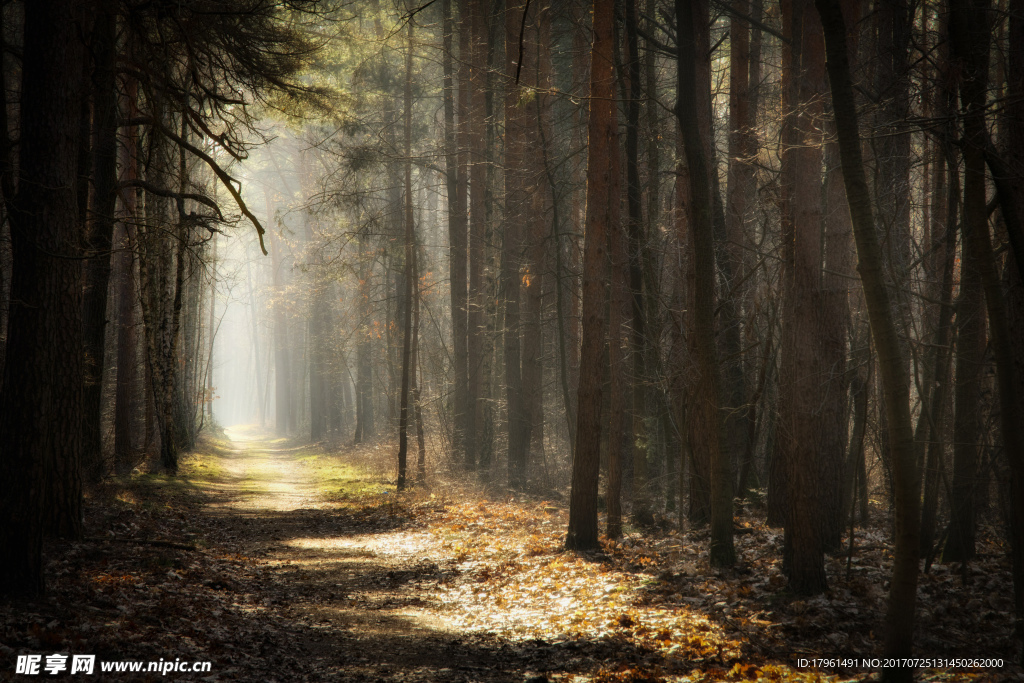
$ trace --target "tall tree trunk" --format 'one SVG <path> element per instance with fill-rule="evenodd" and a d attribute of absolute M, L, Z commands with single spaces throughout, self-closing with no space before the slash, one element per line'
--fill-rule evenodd
<path fill-rule="evenodd" d="M 465 433 L 469 402 L 468 398 L 467 265 L 467 226 L 464 169 L 459 163 L 460 155 L 455 120 L 455 95 L 453 83 L 452 47 L 452 19 L 451 0 L 443 0 L 443 71 L 445 138 L 445 170 L 448 216 L 450 303 L 452 325 L 453 389 L 453 454 L 471 469 L 475 461 L 475 454 L 468 451 L 465 440 Z M 460 81 L 460 104 L 467 84 Z M 460 124 L 464 113 L 460 105 Z"/>
<path fill-rule="evenodd" d="M 255 362 L 255 376 L 257 391 L 257 411 L 260 428 L 266 425 L 266 412 L 265 385 L 263 381 L 262 357 L 260 353 L 258 320 L 257 311 L 256 292 L 253 286 L 251 270 L 251 261 L 246 253 L 247 296 L 249 303 L 249 311 L 252 343 Z"/>
<path fill-rule="evenodd" d="M 118 309 L 117 373 L 114 416 L 114 460 L 116 472 L 120 475 L 128 474 L 135 458 L 133 428 L 140 402 L 136 390 L 139 359 L 136 329 L 136 309 L 139 299 L 135 276 L 136 224 L 138 219 L 137 189 L 130 188 L 123 192 L 122 219 L 119 223 L 116 262 L 117 267 Z M 127 129 L 120 147 L 122 180 L 127 184 L 138 180 L 138 129 L 133 126 Z M 126 83 L 126 112 L 131 116 L 136 113 L 137 83 L 133 78 Z"/>
<path fill-rule="evenodd" d="M 982 443 L 982 393 L 986 362 L 986 314 L 978 253 L 968 247 L 972 232 L 988 229 L 984 160 L 973 147 L 964 148 L 963 217 L 961 224 L 962 250 L 959 295 L 956 305 L 956 368 L 953 435 L 954 447 L 950 527 L 943 553 L 943 562 L 962 562 L 975 558 L 975 500 L 977 489 L 977 475 Z M 965 112 L 971 95 L 961 93 Z M 967 77 L 987 79 L 987 58 L 984 73 Z M 950 22 L 951 35 L 957 33 Z M 960 49 L 972 49 L 962 43 Z M 971 87 L 961 82 L 961 89 Z"/>
<path fill-rule="evenodd" d="M 925 387 L 932 387 L 922 410 L 916 442 L 927 443 L 921 530 L 921 555 L 932 557 L 936 529 L 940 481 L 944 479 L 945 421 L 950 372 L 950 343 L 952 335 L 953 303 L 952 297 L 956 249 L 957 218 L 960 201 L 958 168 L 951 145 L 955 133 L 952 112 L 955 93 L 952 87 L 948 55 L 948 14 L 943 17 L 940 32 L 939 65 L 942 70 L 938 75 L 932 115 L 948 121 L 934 143 L 932 184 L 930 239 L 933 255 L 924 264 L 932 284 L 929 297 L 938 303 L 930 318 L 934 319 L 933 343 L 928 352 Z"/>
<path fill-rule="evenodd" d="M 411 19 L 407 24 L 407 41 L 405 61 L 406 73 L 404 89 L 404 189 L 405 193 L 404 210 L 405 237 L 404 241 L 405 301 L 403 327 L 402 368 L 399 420 L 399 440 L 397 490 L 405 489 L 407 469 L 409 410 L 409 401 L 411 373 L 415 370 L 410 367 L 413 329 L 412 320 L 414 275 L 413 267 L 415 244 L 415 235 L 412 194 L 412 82 L 414 24 Z"/>
<path fill-rule="evenodd" d="M 824 453 L 823 432 L 827 428 L 822 411 L 827 375 L 824 358 L 823 304 L 821 286 L 821 240 L 823 221 L 820 184 L 822 161 L 822 96 L 825 88 L 822 32 L 810 0 L 794 0 L 783 3 L 783 32 L 793 42 L 788 47 L 783 82 L 783 109 L 788 112 L 784 126 L 782 158 L 782 227 L 784 247 L 782 341 L 781 352 L 778 457 L 782 460 L 785 478 L 786 515 L 784 561 L 792 591 L 810 595 L 827 589 L 824 562 L 825 539 L 822 519 L 830 499 L 839 502 L 839 491 L 832 488 L 833 475 L 842 471 L 842 451 L 835 442 L 833 451 Z"/>
<path fill-rule="evenodd" d="M 816 0 L 824 31 L 827 55 L 827 66 L 837 130 L 844 178 L 858 252 L 858 267 L 863 285 L 872 333 L 877 351 L 887 414 L 894 469 L 896 531 L 893 568 L 886 619 L 885 657 L 909 657 L 912 652 L 917 590 L 920 508 L 920 475 L 915 461 L 910 409 L 908 378 L 903 362 L 891 304 L 884 277 L 882 252 L 875 230 L 874 216 L 861 153 L 859 127 L 847 52 L 845 22 L 840 8 L 829 0 Z M 883 680 L 912 680 L 913 669 L 892 668 L 884 671 Z"/>
<path fill-rule="evenodd" d="M 690 246 L 695 274 L 693 328 L 690 332 L 695 337 L 694 352 L 695 393 L 691 393 L 689 410 L 702 443 L 690 445 L 706 451 L 710 460 L 711 516 L 710 562 L 716 566 L 731 566 L 735 561 L 733 538 L 732 480 L 729 456 L 721 447 L 722 426 L 720 413 L 719 372 L 714 335 L 714 266 L 712 172 L 698 120 L 698 86 L 695 62 L 702 47 L 696 32 L 706 32 L 709 22 L 707 4 L 702 0 L 676 0 L 675 7 L 679 31 L 678 90 L 676 113 L 682 133 L 688 170 L 693 223 L 690 233 Z"/>
<path fill-rule="evenodd" d="M 622 535 L 622 484 L 624 463 L 628 461 L 625 456 L 629 447 L 629 430 L 626 419 L 630 412 L 632 393 L 629 389 L 631 379 L 627 363 L 631 349 L 630 319 L 629 260 L 625 235 L 620 231 L 611 231 L 608 236 L 608 246 L 610 271 L 608 320 L 609 394 L 606 497 L 607 511 L 607 535 L 613 539 Z M 634 497 L 634 513 L 636 504 Z"/>
<path fill-rule="evenodd" d="M 746 263 L 746 251 L 750 243 L 747 225 L 752 213 L 752 200 L 756 191 L 756 168 L 754 164 L 757 148 L 756 118 L 758 98 L 759 82 L 752 80 L 750 28 L 746 21 L 733 16 L 730 20 L 729 166 L 726 205 L 726 248 L 732 268 L 732 280 L 725 294 L 735 300 L 736 316 L 736 339 L 739 340 L 739 319 L 749 305 L 747 292 L 749 287 Z M 738 495 L 746 495 L 748 477 L 753 465 L 753 457 L 757 401 L 741 395 L 733 398 L 747 402 L 744 409 L 737 402 L 733 408 L 740 419 L 734 419 L 732 423 L 744 432 L 742 439 L 733 436 L 732 443 L 738 454 L 742 452 L 741 471 L 737 491 Z M 741 0 L 735 7 L 738 13 L 751 14 L 755 20 L 760 21 L 761 6 L 752 7 L 750 0 Z M 742 380 L 743 359 L 738 357 L 732 361 L 740 368 Z"/>
<path fill-rule="evenodd" d="M 117 3 L 112 0 L 97 0 L 91 47 L 94 68 L 92 76 L 92 99 L 93 103 L 91 159 L 92 191 L 86 241 L 89 259 L 86 263 L 86 274 L 83 307 L 83 333 L 85 370 L 83 403 L 86 412 L 83 421 L 83 476 L 88 481 L 97 482 L 104 472 L 101 431 L 102 385 L 109 281 L 111 269 L 111 247 L 115 217 L 117 170 L 117 121 L 118 97 L 115 72 Z"/>
<path fill-rule="evenodd" d="M 217 330 L 216 306 L 217 292 L 217 239 L 218 235 L 214 233 L 211 238 L 212 244 L 212 255 L 209 263 L 210 271 L 209 304 L 210 309 L 207 330 L 207 360 L 205 368 L 205 384 L 204 399 L 207 416 L 212 431 L 214 425 L 213 406 L 214 399 L 213 366 L 215 342 Z"/>
<path fill-rule="evenodd" d="M 1020 546 L 1024 538 L 1024 428 L 1021 424 L 1024 414 L 1020 404 L 1019 385 L 1005 300 L 993 253 L 985 203 L 985 151 L 987 144 L 985 109 L 990 43 L 989 4 L 987 0 L 951 0 L 951 52 L 963 71 L 963 79 L 960 84 L 960 99 L 964 130 L 964 201 L 963 240 L 966 259 L 975 263 L 984 293 L 990 328 L 990 340 L 996 367 L 1002 441 L 1011 472 L 1011 494 L 1013 502 L 1010 525 L 1016 614 L 1018 627 L 1024 622 L 1024 601 L 1020 598 L 1024 590 L 1024 549 Z"/>
<path fill-rule="evenodd" d="M 459 16 L 459 63 L 457 76 L 458 84 L 456 107 L 456 134 L 457 170 L 454 216 L 455 224 L 451 229 L 458 232 L 451 242 L 451 250 L 460 249 L 457 261 L 452 263 L 453 267 L 461 265 L 462 280 L 454 283 L 458 296 L 466 287 L 465 311 L 458 314 L 465 317 L 465 341 L 456 342 L 455 351 L 464 348 L 466 352 L 464 407 L 465 411 L 462 432 L 466 469 L 476 470 L 478 460 L 474 417 L 475 411 L 470 393 L 469 376 L 470 371 L 469 350 L 469 309 L 470 305 L 468 248 L 469 212 L 470 138 L 470 120 L 472 47 L 472 24 L 469 5 L 470 0 L 458 0 Z M 459 331 L 453 322 L 453 335 Z"/>
<path fill-rule="evenodd" d="M 468 0 L 469 7 L 470 39 L 469 115 L 468 128 L 469 156 L 469 233 L 468 296 L 468 343 L 467 347 L 469 412 L 468 419 L 472 421 L 472 446 L 475 450 L 474 459 L 478 459 L 480 447 L 479 441 L 484 414 L 482 404 L 483 386 L 482 367 L 484 363 L 484 310 L 487 304 L 487 296 L 484 288 L 486 212 L 486 188 L 487 168 L 484 145 L 486 132 L 485 95 L 487 77 L 487 20 L 484 0 Z"/>
<path fill-rule="evenodd" d="M 426 478 L 426 454 L 424 426 L 422 413 L 421 386 L 422 369 L 420 363 L 419 350 L 420 313 L 422 294 L 420 284 L 419 253 L 414 244 L 412 269 L 413 281 L 413 309 L 411 363 L 410 374 L 412 406 L 414 413 L 417 447 L 416 481 L 422 484 Z"/>
<path fill-rule="evenodd" d="M 515 82 L 516 74 L 521 73 L 520 61 L 525 55 L 518 50 L 518 37 L 523 21 L 523 5 L 513 1 L 506 10 L 506 75 L 509 80 L 505 102 L 505 218 L 502 254 L 502 284 L 504 305 L 504 358 L 507 407 L 508 471 L 509 486 L 515 488 L 525 486 L 529 438 L 529 427 L 523 393 L 522 338 L 520 307 L 522 278 L 522 234 L 529 212 L 526 135 L 530 132 L 529 119 L 523 86 Z"/>
<path fill-rule="evenodd" d="M 821 540 L 826 551 L 839 550 L 850 502 L 844 497 L 854 476 L 847 459 L 849 411 L 848 397 L 850 380 L 846 361 L 851 322 L 850 299 L 850 283 L 855 276 L 853 231 L 842 178 L 839 147 L 835 140 L 835 123 L 830 111 L 825 121 L 826 142 L 824 152 L 825 171 L 824 254 L 824 266 L 821 278 L 821 347 L 824 391 L 821 413 L 821 444 L 823 503 Z M 861 0 L 846 0 L 842 3 L 844 15 L 849 25 L 856 25 L 861 16 Z M 857 35 L 855 31 L 850 37 L 848 48 L 851 59 L 857 54 Z"/>
<path fill-rule="evenodd" d="M 0 519 L 5 520 L 0 531 L 0 591 L 7 595 L 38 594 L 43 590 L 42 544 L 44 491 L 60 494 L 48 500 L 59 509 L 55 531 L 74 538 L 81 535 L 81 485 L 79 469 L 82 446 L 82 364 L 80 236 L 76 192 L 76 168 L 82 49 L 75 17 L 80 4 L 72 0 L 52 0 L 25 4 L 21 109 L 19 183 L 10 218 L 13 263 L 10 312 L 0 405 Z"/>
<path fill-rule="evenodd" d="M 372 382 L 373 377 L 372 358 L 372 311 L 370 279 L 373 271 L 372 259 L 365 251 L 366 233 L 358 236 L 358 258 L 360 262 L 361 272 L 358 291 L 360 320 L 356 352 L 357 373 L 355 390 L 356 414 L 356 426 L 354 436 L 354 443 L 365 443 L 375 436 L 374 408 Z"/>
<path fill-rule="evenodd" d="M 593 42 L 591 50 L 591 89 L 588 140 L 587 197 L 583 284 L 583 327 L 577 412 L 576 445 L 574 450 L 569 522 L 565 545 L 568 550 L 589 550 L 599 547 L 598 536 L 597 503 L 600 458 L 603 350 L 606 338 L 605 318 L 608 238 L 619 231 L 619 172 L 617 126 L 614 96 L 614 0 L 593 0 Z"/>
<path fill-rule="evenodd" d="M 1024 0 L 1010 0 L 1010 10 L 1007 101 L 1011 103 L 1005 110 L 1006 119 L 1001 127 L 1004 133 L 1008 160 L 1013 168 L 1024 168 Z M 1014 479 L 1011 488 L 1012 515 L 1011 522 L 1012 540 L 1011 544 L 1017 636 L 1024 639 L 1024 520 L 1021 515 L 1024 510 L 1024 488 L 1019 467 L 1011 470 Z M 1018 399 L 1024 395 L 1024 269 L 1017 260 L 1015 268 L 1008 266 L 1010 289 L 1007 300 L 1009 330 L 1014 357 Z M 1018 174 L 1013 180 L 1011 187 L 1016 207 L 1024 207 L 1024 179 Z"/>
<path fill-rule="evenodd" d="M 274 361 L 275 385 L 275 432 L 282 437 L 289 434 L 294 418 L 292 414 L 292 384 L 287 313 L 284 299 L 285 289 L 283 273 L 284 261 L 283 248 L 280 237 L 274 229 L 270 230 L 272 280 L 274 294 L 273 311 Z M 270 226 L 274 221 L 274 209 L 270 199 L 269 190 L 265 189 L 267 221 Z"/>
<path fill-rule="evenodd" d="M 544 337 L 541 318 L 544 292 L 548 289 L 548 240 L 551 235 L 551 218 L 554 198 L 549 195 L 550 185 L 546 176 L 547 149 L 530 155 L 526 158 L 530 194 L 527 238 L 525 247 L 524 306 L 522 333 L 522 392 L 528 471 L 545 463 L 544 442 L 543 351 Z M 539 132 L 549 125 L 549 97 L 545 94 L 550 88 L 550 59 L 549 48 L 551 16 L 550 5 L 544 4 L 531 9 L 533 16 L 527 18 L 529 27 L 524 40 L 526 87 L 533 91 L 533 102 L 524 103 L 524 123 L 530 130 Z M 545 145 L 549 136 L 541 135 L 540 144 Z"/>
<path fill-rule="evenodd" d="M 626 138 L 625 143 L 628 252 L 628 283 L 631 296 L 629 353 L 632 367 L 630 386 L 631 446 L 633 467 L 632 518 L 636 524 L 648 525 L 653 522 L 649 490 L 647 420 L 647 371 L 646 362 L 647 358 L 643 280 L 643 250 L 646 239 L 643 220 L 639 156 L 640 103 L 642 98 L 641 69 L 636 0 L 627 0 L 625 11 L 626 79 L 628 86 L 626 106 Z M 615 330 L 609 338 L 615 340 Z"/>

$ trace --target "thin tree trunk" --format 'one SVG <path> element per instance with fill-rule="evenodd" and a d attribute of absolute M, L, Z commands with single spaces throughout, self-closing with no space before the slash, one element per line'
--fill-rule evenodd
<path fill-rule="evenodd" d="M 138 365 L 138 343 L 136 331 L 136 309 L 138 298 L 135 273 L 136 225 L 138 219 L 137 192 L 133 187 L 123 193 L 122 219 L 119 226 L 118 251 L 116 255 L 118 298 L 117 376 L 115 394 L 114 425 L 114 461 L 116 474 L 123 475 L 129 472 L 135 457 L 133 428 L 139 404 L 136 388 Z M 138 138 L 137 127 L 128 127 L 120 146 L 122 178 L 127 184 L 138 179 Z M 126 84 L 126 110 L 129 116 L 136 114 L 137 82 L 131 78 Z"/>
<path fill-rule="evenodd" d="M 256 301 L 251 272 L 251 263 L 246 253 L 247 296 L 249 303 L 249 309 L 251 328 L 251 334 L 256 370 L 255 374 L 256 378 L 259 426 L 263 427 L 266 423 L 265 398 L 265 385 L 262 380 L 261 365 L 262 361 L 259 346 L 259 333 Z"/>
<path fill-rule="evenodd" d="M 931 558 L 936 530 L 940 479 L 944 476 L 944 417 L 946 413 L 950 368 L 950 344 L 952 331 L 953 301 L 952 295 L 956 248 L 955 243 L 959 194 L 959 185 L 955 161 L 946 138 L 936 142 L 932 191 L 931 230 L 932 248 L 935 253 L 928 267 L 934 284 L 931 298 L 939 302 L 929 359 L 926 364 L 931 367 L 931 389 L 927 405 L 923 406 L 921 421 L 926 421 L 919 440 L 927 441 L 921 530 L 921 555 Z M 948 164 L 950 168 L 948 191 L 945 170 Z M 941 265 L 941 276 L 937 271 Z"/>
<path fill-rule="evenodd" d="M 287 314 L 284 298 L 283 256 L 280 236 L 271 228 L 269 232 L 271 248 L 272 285 L 274 290 L 273 319 L 275 390 L 275 431 L 280 437 L 289 434 L 291 425 L 294 419 L 292 415 L 292 402 L 291 359 L 290 355 Z M 264 188 L 268 225 L 274 222 L 274 210 L 268 189 Z"/>
<path fill-rule="evenodd" d="M 208 340 L 205 386 L 205 400 L 208 420 L 212 431 L 214 425 L 213 408 L 214 395 L 213 372 L 214 350 L 217 329 L 215 313 L 216 309 L 217 277 L 217 234 L 215 233 L 211 239 L 213 243 L 212 254 L 210 265 L 211 272 L 210 277 L 210 299 L 209 304 L 210 308 L 207 332 Z"/>
<path fill-rule="evenodd" d="M 117 3 L 112 0 L 97 0 L 91 48 L 94 65 L 92 77 L 92 99 L 93 103 L 91 159 L 92 192 L 88 217 L 86 241 L 89 259 L 87 263 L 83 306 L 84 377 L 83 460 L 83 477 L 90 482 L 96 483 L 106 470 L 102 452 L 102 386 L 105 346 L 109 281 L 111 270 L 111 247 L 115 218 L 117 171 L 117 131 L 118 97 L 115 72 Z"/>
<path fill-rule="evenodd" d="M 472 469 L 475 462 L 475 454 L 466 448 L 465 435 L 468 407 L 467 265 L 467 227 L 464 168 L 461 164 L 455 120 L 455 96 L 453 82 L 452 47 L 452 20 L 451 0 L 443 0 L 443 72 L 445 139 L 445 161 L 448 216 L 450 303 L 452 325 L 453 389 L 453 428 L 452 447 L 455 457 Z M 460 120 L 465 115 L 461 105 L 466 84 L 460 81 Z"/>
<path fill-rule="evenodd" d="M 468 364 L 468 419 L 472 421 L 472 446 L 475 450 L 474 459 L 478 459 L 484 414 L 482 405 L 484 350 L 484 313 L 487 303 L 487 296 L 484 289 L 487 167 L 485 156 L 486 114 L 487 31 L 484 0 L 468 0 L 471 37 L 470 41 L 469 114 L 468 128 L 469 156 L 469 197 L 468 328 L 467 360 Z"/>
<path fill-rule="evenodd" d="M 406 484 L 408 443 L 409 403 L 411 372 L 416 371 L 410 367 L 413 329 L 412 323 L 415 235 L 412 194 L 412 79 L 414 23 L 410 20 L 407 27 L 407 41 L 405 61 L 406 73 L 404 91 L 404 150 L 405 154 L 404 183 L 405 198 L 404 209 L 405 241 L 404 239 L 405 301 L 403 327 L 402 368 L 399 420 L 399 440 L 397 490 L 404 490 Z"/>
<path fill-rule="evenodd" d="M 504 305 L 504 357 L 507 409 L 508 469 L 509 487 L 518 488 L 525 485 L 529 438 L 529 430 L 523 396 L 522 337 L 520 307 L 522 278 L 521 267 L 522 245 L 522 229 L 529 215 L 529 194 L 527 186 L 527 157 L 526 136 L 530 131 L 526 104 L 523 100 L 521 86 L 514 82 L 522 57 L 517 47 L 520 28 L 523 22 L 523 5 L 517 2 L 509 2 L 506 13 L 506 74 L 509 80 L 505 101 L 505 221 L 502 248 L 502 285 Z"/>

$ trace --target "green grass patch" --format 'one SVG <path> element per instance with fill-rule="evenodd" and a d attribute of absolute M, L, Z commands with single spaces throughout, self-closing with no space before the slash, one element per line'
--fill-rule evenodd
<path fill-rule="evenodd" d="M 361 499 L 378 496 L 385 492 L 391 490 L 391 486 L 369 471 L 341 460 L 340 454 L 306 452 L 297 457 L 303 462 L 313 475 L 316 482 L 318 491 L 328 499 L 338 500 Z"/>

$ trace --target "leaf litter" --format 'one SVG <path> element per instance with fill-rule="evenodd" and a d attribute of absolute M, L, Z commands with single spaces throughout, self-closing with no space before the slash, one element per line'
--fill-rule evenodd
<path fill-rule="evenodd" d="M 787 593 L 780 563 L 782 534 L 746 514 L 737 520 L 738 567 L 722 571 L 708 566 L 706 530 L 680 532 L 655 529 L 604 542 L 602 553 L 579 554 L 562 551 L 567 512 L 562 504 L 525 495 L 487 498 L 477 489 L 437 477 L 432 488 L 399 495 L 386 487 L 391 448 L 382 444 L 314 452 L 255 440 L 238 449 L 215 442 L 188 459 L 178 480 L 147 476 L 110 482 L 87 499 L 87 541 L 50 543 L 46 547 L 48 592 L 41 601 L 0 603 L 0 655 L 12 665 L 0 672 L 0 681 L 12 678 L 16 654 L 95 654 L 102 661 L 175 659 L 213 662 L 210 675 L 190 674 L 180 680 L 344 681 L 868 681 L 879 671 L 861 667 L 798 667 L 799 659 L 879 657 L 891 551 L 883 528 L 858 529 L 848 577 L 845 556 L 828 559 L 830 591 L 805 599 Z M 1010 665 L 1020 643 L 1012 638 L 1012 589 L 1005 554 L 993 533 L 983 534 L 980 558 L 966 568 L 936 564 L 921 578 L 916 652 L 922 657 L 1002 657 L 1003 669 L 922 670 L 918 680 L 1024 680 L 1019 667 Z M 149 674 L 117 674 L 117 680 L 178 680 Z"/>

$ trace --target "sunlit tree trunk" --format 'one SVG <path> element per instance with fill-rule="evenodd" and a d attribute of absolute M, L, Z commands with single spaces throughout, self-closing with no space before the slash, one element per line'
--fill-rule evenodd
<path fill-rule="evenodd" d="M 245 263 L 246 269 L 247 298 L 249 302 L 249 312 L 252 344 L 253 348 L 254 364 L 256 369 L 255 376 L 257 392 L 257 414 L 260 428 L 266 425 L 266 392 L 263 378 L 262 357 L 260 351 L 256 291 L 253 286 L 251 261 L 247 250 Z"/>
<path fill-rule="evenodd" d="M 422 410 L 421 391 L 421 383 L 422 370 L 419 351 L 420 345 L 420 313 L 422 295 L 420 277 L 418 249 L 414 244 L 412 273 L 413 277 L 413 309 L 411 363 L 410 374 L 412 407 L 414 414 L 417 446 L 416 480 L 419 484 L 426 480 L 426 456 L 425 435 Z"/>
<path fill-rule="evenodd" d="M 574 455 L 578 410 L 577 406 L 579 381 L 581 338 L 581 288 L 582 258 L 587 188 L 585 180 L 586 168 L 586 155 L 578 155 L 571 166 L 572 190 L 567 233 L 565 241 L 563 267 L 557 275 L 563 290 L 563 314 L 560 322 L 565 336 L 565 366 L 567 402 L 567 429 L 571 446 L 569 450 L 570 462 Z M 590 49 L 590 27 L 586 18 L 590 16 L 588 3 L 571 3 L 570 10 L 572 26 L 572 85 L 577 105 L 573 108 L 572 149 L 582 149 L 588 140 L 589 95 L 590 87 L 589 68 L 592 57 Z"/>
<path fill-rule="evenodd" d="M 361 234 L 357 237 L 358 245 L 358 257 L 360 272 L 358 292 L 359 329 L 357 334 L 356 351 L 356 384 L 355 388 L 356 422 L 354 437 L 354 443 L 366 443 L 375 436 L 375 425 L 372 381 L 373 377 L 372 352 L 374 334 L 370 279 L 373 273 L 372 257 L 366 251 L 367 235 Z"/>
<path fill-rule="evenodd" d="M 277 434 L 283 436 L 288 434 L 293 420 L 291 413 L 292 406 L 291 393 L 292 386 L 291 375 L 291 356 L 288 343 L 288 332 L 287 313 L 284 298 L 285 294 L 283 269 L 284 261 L 283 248 L 280 237 L 272 227 L 269 231 L 271 252 L 272 283 L 274 295 L 273 303 L 275 398 L 275 430 Z M 269 225 L 274 221 L 273 206 L 268 193 L 266 199 L 267 221 Z"/>
<path fill-rule="evenodd" d="M 467 230 L 464 168 L 460 163 L 459 139 L 456 133 L 455 104 L 456 94 L 454 90 L 452 57 L 453 49 L 453 34 L 451 0 L 443 0 L 443 88 L 445 132 L 445 169 L 448 215 L 450 306 L 452 324 L 453 450 L 456 457 L 471 467 L 476 457 L 466 449 L 465 434 L 468 407 L 467 312 Z M 462 104 L 464 86 L 460 80 L 460 121 L 464 114 Z"/>
<path fill-rule="evenodd" d="M 210 271 L 209 302 L 209 315 L 207 329 L 207 347 L 204 382 L 204 403 L 203 407 L 207 412 L 207 418 L 212 429 L 214 420 L 213 413 L 214 392 L 213 377 L 213 364 L 217 322 L 216 314 L 218 261 L 217 260 L 217 233 L 211 236 L 212 246 L 212 255 L 209 263 Z"/>
<path fill-rule="evenodd" d="M 411 367 L 413 337 L 412 315 L 413 303 L 415 238 L 412 191 L 412 83 L 414 22 L 410 20 L 407 24 L 407 40 L 405 62 L 406 71 L 404 89 L 404 151 L 405 155 L 404 172 L 404 240 L 405 302 L 403 326 L 402 369 L 399 420 L 399 440 L 397 490 L 405 489 L 407 470 L 410 383 L 416 368 Z"/>
<path fill-rule="evenodd" d="M 593 0 L 594 22 L 590 80 L 591 88 L 588 147 L 587 193 L 583 286 L 583 321 L 576 433 L 576 445 L 574 450 L 569 522 L 565 545 L 568 550 L 589 550 L 599 547 L 597 509 L 601 433 L 602 359 L 606 336 L 605 320 L 608 236 L 619 231 L 619 172 L 617 126 L 614 98 L 614 0 Z"/>
<path fill-rule="evenodd" d="M 472 422 L 472 446 L 475 450 L 474 461 L 479 460 L 484 412 L 482 404 L 483 388 L 482 368 L 484 361 L 484 311 L 487 301 L 484 285 L 486 213 L 485 205 L 487 170 L 485 154 L 485 137 L 486 131 L 485 100 L 487 60 L 487 20 L 484 0 L 468 0 L 468 17 L 470 24 L 470 58 L 468 139 L 469 145 L 469 245 L 468 278 L 468 376 L 469 418 Z"/>

